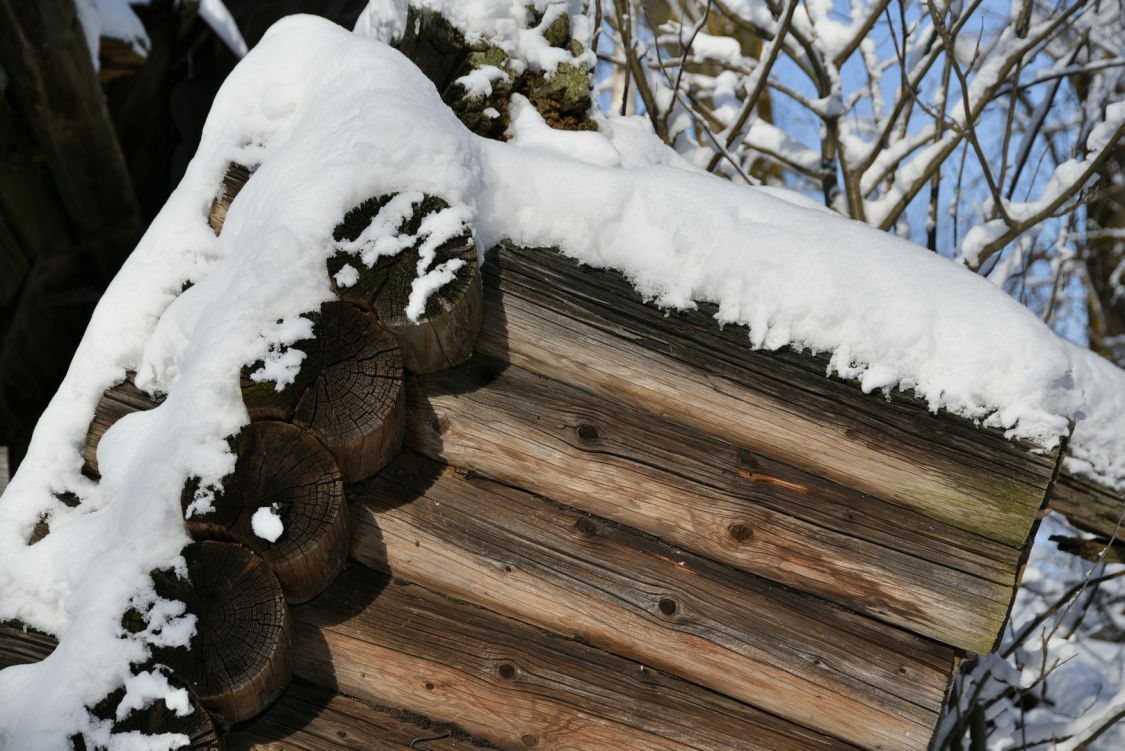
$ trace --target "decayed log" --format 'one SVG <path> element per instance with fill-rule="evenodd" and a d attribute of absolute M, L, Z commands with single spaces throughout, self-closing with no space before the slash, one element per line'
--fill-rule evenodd
<path fill-rule="evenodd" d="M 1063 514 L 1074 524 L 1082 529 L 1108 537 L 1115 536 L 1120 541 L 1125 542 L 1125 493 L 1116 492 L 1093 481 L 1062 472 L 1054 486 L 1048 507 Z"/>
<path fill-rule="evenodd" d="M 338 694 L 333 691 L 308 685 L 294 684 L 286 692 L 284 696 L 259 718 L 234 732 L 227 738 L 227 747 L 234 751 L 405 751 L 415 741 L 418 751 L 474 751 L 478 746 L 469 740 L 454 738 L 448 725 L 436 726 L 417 715 L 374 706 L 351 697 Z"/>
<path fill-rule="evenodd" d="M 352 567 L 320 598 L 296 609 L 297 635 L 294 670 L 300 678 L 377 704 L 406 708 L 437 721 L 452 722 L 504 749 L 655 751 L 717 750 L 776 751 L 844 749 L 850 746 L 640 664 L 573 641 L 548 635 L 533 627 L 397 580 L 391 582 L 359 567 Z"/>
<path fill-rule="evenodd" d="M 478 356 L 469 366 L 420 378 L 408 397 L 407 445 L 433 458 L 477 471 L 488 476 L 639 529 L 716 560 L 817 595 L 932 638 L 977 652 L 988 652 L 1006 616 L 1016 577 L 1016 557 L 1002 546 L 774 460 L 605 395 L 599 395 Z"/>
<path fill-rule="evenodd" d="M 401 446 L 405 417 L 405 403 L 402 360 L 396 340 L 375 316 L 347 302 L 325 303 L 316 324 L 316 335 L 309 352 L 310 360 L 316 363 L 316 375 L 296 405 L 293 422 L 309 429 L 323 441 L 335 458 L 345 481 L 351 482 L 371 476 L 395 456 Z"/>
<path fill-rule="evenodd" d="M 1015 557 L 1028 540 L 1059 458 L 1058 451 L 1038 454 L 1026 443 L 1007 440 L 999 430 L 987 429 L 945 414 L 933 415 L 921 400 L 896 392 L 889 402 L 862 393 L 856 384 L 825 377 L 825 358 L 786 350 L 770 352 L 752 350 L 743 326 L 718 327 L 712 317 L 716 307 L 700 304 L 697 310 L 667 314 L 643 301 L 621 274 L 585 268 L 551 250 L 524 250 L 504 245 L 484 266 L 486 317 L 478 351 L 556 379 L 654 411 L 747 449 L 810 471 L 945 524 L 1006 545 Z"/>
<path fill-rule="evenodd" d="M 484 478 L 470 478 L 406 452 L 376 477 L 354 488 L 355 530 L 352 554 L 357 560 L 482 606 L 667 671 L 810 728 L 867 748 L 924 749 L 928 745 L 953 668 L 954 650 L 784 588 L 578 512 L 562 508 Z"/>
<path fill-rule="evenodd" d="M 417 276 L 419 253 L 417 247 L 409 248 L 395 255 L 377 259 L 370 269 L 349 255 L 340 253 L 329 261 L 329 271 L 333 275 L 348 262 L 358 269 L 358 282 L 348 286 L 337 286 L 338 297 L 370 308 L 395 336 L 401 348 L 404 366 L 414 373 L 433 372 L 457 365 L 471 357 L 480 329 L 483 312 L 482 291 L 475 247 L 472 236 L 467 234 L 451 239 L 436 249 L 432 267 L 457 258 L 464 263 L 451 280 L 432 294 L 418 323 L 409 320 L 405 313 L 413 282 Z M 336 241 L 354 241 L 392 196 L 370 199 L 348 212 L 334 234 Z M 401 232 L 415 234 L 425 217 L 449 207 L 443 200 L 428 196 L 415 209 L 413 216 L 405 221 Z"/>
<path fill-rule="evenodd" d="M 155 576 L 157 592 L 163 597 L 184 602 L 189 612 L 197 615 L 197 629 L 189 648 L 154 648 L 153 660 L 170 668 L 177 677 L 191 687 L 205 707 L 219 715 L 226 725 L 238 723 L 260 713 L 282 693 L 290 678 L 292 619 L 279 584 L 260 557 L 241 545 L 210 541 L 192 543 L 182 551 L 187 564 L 187 580 L 162 572 Z"/>
<path fill-rule="evenodd" d="M 188 531 L 194 538 L 228 540 L 243 544 L 262 556 L 280 583 L 289 603 L 303 602 L 320 593 L 342 569 L 350 545 L 348 516 L 340 473 L 331 455 L 314 436 L 295 426 L 277 421 L 265 421 L 249 424 L 233 441 L 237 461 L 234 473 L 224 479 L 221 492 L 217 493 L 211 511 L 194 514 L 186 519 Z M 271 508 L 284 526 L 280 536 L 274 542 L 260 537 L 253 528 L 252 518 L 264 507 Z M 191 493 L 185 493 L 185 504 L 191 500 Z"/>
<path fill-rule="evenodd" d="M 220 234 L 230 205 L 252 174 L 252 169 L 236 163 L 230 163 L 222 181 L 220 192 L 213 201 L 209 212 L 208 223 L 216 235 Z"/>

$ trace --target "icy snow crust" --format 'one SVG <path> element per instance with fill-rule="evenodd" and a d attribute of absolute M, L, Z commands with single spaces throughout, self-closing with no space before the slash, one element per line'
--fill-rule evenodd
<path fill-rule="evenodd" d="M 334 226 L 346 211 L 372 195 L 414 190 L 443 197 L 471 223 L 482 248 L 506 238 L 526 246 L 555 246 L 590 266 L 618 268 L 655 304 L 682 309 L 701 299 L 719 304 L 719 322 L 748 324 L 752 346 L 772 348 L 788 345 L 833 353 L 831 370 L 871 389 L 912 388 L 931 405 L 995 425 L 1045 448 L 1056 446 L 1071 417 L 1086 412 L 1074 437 L 1073 455 L 1093 473 L 1123 488 L 1123 375 L 1109 365 L 1060 341 L 1027 310 L 978 276 L 914 245 L 808 205 L 801 197 L 749 188 L 676 166 L 633 121 L 607 121 L 608 137 L 594 149 L 587 135 L 561 134 L 548 147 L 479 140 L 462 126 L 421 73 L 395 50 L 319 19 L 297 16 L 280 21 L 234 71 L 215 100 L 196 159 L 100 303 L 63 384 L 37 427 L 27 457 L 0 501 L 0 620 L 13 618 L 59 636 L 59 648 L 42 663 L 0 671 L 0 747 L 61 750 L 76 729 L 98 742 L 133 746 L 137 737 L 110 739 L 108 725 L 95 723 L 84 708 L 131 678 L 130 664 L 144 660 L 149 644 L 186 644 L 195 626 L 180 604 L 157 600 L 148 572 L 182 562 L 181 488 L 191 475 L 212 486 L 234 467 L 225 439 L 249 421 L 238 387 L 241 366 L 261 359 L 281 382 L 292 377 L 301 359 L 285 346 L 309 335 L 305 314 L 332 297 L 326 266 Z M 83 478 L 81 449 L 98 397 L 129 370 L 136 370 L 138 387 L 168 395 L 159 408 L 130 415 L 108 430 L 99 447 L 100 484 Z M 232 205 L 219 239 L 207 227 L 208 207 L 231 160 L 258 168 Z M 123 634 L 120 615 L 131 605 L 148 614 L 149 628 L 137 636 Z M 25 545 L 35 522 L 46 513 L 53 531 L 34 546 Z M 148 678 L 131 696 L 180 698 Z M 541 142 L 544 134 L 523 112 L 519 126 Z M 55 499 L 62 492 L 76 493 L 82 503 L 73 509 Z M 172 747 L 178 738 L 147 738 L 155 748 Z"/>

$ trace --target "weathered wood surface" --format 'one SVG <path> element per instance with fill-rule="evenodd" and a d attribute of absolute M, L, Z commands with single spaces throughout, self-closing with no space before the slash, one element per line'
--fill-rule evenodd
<path fill-rule="evenodd" d="M 294 683 L 278 702 L 259 718 L 229 735 L 226 744 L 228 751 L 406 751 L 415 740 L 418 751 L 470 751 L 477 747 L 470 741 L 452 737 L 434 738 L 449 732 L 448 726 L 426 726 L 412 722 L 423 718 L 371 705 L 353 698 L 307 684 Z"/>
<path fill-rule="evenodd" d="M 1125 493 L 1118 493 L 1093 481 L 1063 472 L 1056 483 L 1049 504 L 1050 508 L 1063 514 L 1073 523 L 1080 528 L 1125 542 Z"/>
<path fill-rule="evenodd" d="M 711 558 L 818 595 L 946 643 L 977 652 L 989 651 L 1006 616 L 1016 577 L 1016 551 L 776 461 L 631 405 L 527 372 L 521 368 L 479 358 L 468 366 L 418 379 L 409 396 L 407 445 L 433 458 L 468 469 L 634 527 Z"/>
<path fill-rule="evenodd" d="M 799 749 L 843 749 L 849 746 L 647 667 L 461 602 L 450 600 L 427 590 L 356 567 L 348 569 L 322 597 L 293 611 L 297 627 L 294 673 L 305 680 L 382 705 L 407 708 L 440 722 L 450 722 L 505 749 L 667 751 L 674 749 L 792 751 Z"/>
<path fill-rule="evenodd" d="M 1000 431 L 983 429 L 948 415 L 932 415 L 921 401 L 897 392 L 890 402 L 861 393 L 857 385 L 824 376 L 824 359 L 798 353 L 752 351 L 743 327 L 719 328 L 711 316 L 713 305 L 669 315 L 642 301 L 620 274 L 583 268 L 554 251 L 519 249 L 504 245 L 484 264 L 486 319 L 477 351 L 662 414 L 744 448 L 808 470 L 946 524 L 1017 549 L 1025 545 L 1058 460 L 1058 453 L 1032 454 L 1027 445 L 1005 439 Z"/>
<path fill-rule="evenodd" d="M 350 499 L 355 511 L 353 556 L 361 562 L 518 619 L 656 667 L 811 728 L 868 748 L 926 748 L 953 666 L 953 650 L 627 530 L 480 477 L 466 477 L 420 457 L 405 454 L 375 478 L 354 488 Z"/>
<path fill-rule="evenodd" d="M 224 478 L 210 510 L 185 514 L 188 531 L 196 539 L 216 539 L 241 543 L 262 557 L 277 578 L 289 603 L 305 602 L 324 590 L 342 569 L 350 547 L 349 520 L 340 472 L 328 450 L 309 432 L 279 421 L 262 421 L 249 424 L 232 440 L 237 459 L 234 473 Z M 261 538 L 253 528 L 253 516 L 263 507 L 270 507 L 282 522 L 282 533 L 274 542 Z M 185 506 L 192 501 L 192 493 L 184 493 Z"/>
<path fill-rule="evenodd" d="M 187 579 L 181 579 L 172 574 L 158 574 L 155 578 L 157 592 L 164 598 L 184 602 L 188 611 L 198 617 L 195 633 L 188 648 L 154 647 L 152 659 L 170 668 L 178 678 L 189 685 L 208 709 L 218 714 L 226 725 L 236 724 L 259 713 L 280 696 L 290 678 L 293 622 L 279 585 L 260 557 L 240 544 L 206 541 L 189 544 L 183 553 L 187 566 Z"/>
<path fill-rule="evenodd" d="M 332 302 L 324 304 L 315 323 L 316 337 L 305 350 L 316 374 L 296 405 L 293 417 L 295 424 L 305 427 L 321 438 L 335 459 L 346 482 L 370 477 L 393 458 L 400 449 L 405 418 L 403 367 L 400 350 L 393 336 L 374 315 L 349 303 Z"/>
<path fill-rule="evenodd" d="M 416 323 L 407 317 L 406 310 L 414 281 L 418 276 L 420 242 L 394 255 L 377 258 L 369 268 L 351 254 L 340 252 L 328 261 L 328 271 L 334 277 L 347 264 L 356 270 L 357 281 L 347 286 L 334 285 L 339 298 L 364 306 L 373 311 L 399 342 L 405 367 L 415 373 L 435 372 L 462 363 L 471 356 L 481 327 L 483 311 L 482 289 L 475 245 L 471 233 L 467 232 L 434 248 L 430 269 L 451 261 L 462 262 L 452 278 L 427 299 L 425 309 Z M 335 241 L 353 242 L 360 237 L 388 200 L 395 198 L 393 194 L 367 200 L 347 213 L 334 232 Z M 396 230 L 405 235 L 417 235 L 426 218 L 449 208 L 447 202 L 435 197 L 427 196 L 413 208 L 413 213 Z"/>
<path fill-rule="evenodd" d="M 106 431 L 125 415 L 154 408 L 158 403 L 133 384 L 131 374 L 125 381 L 107 390 L 96 406 L 83 450 L 85 464 L 84 471 L 94 477 L 98 477 L 97 448 Z"/>
<path fill-rule="evenodd" d="M 25 630 L 19 623 L 9 622 L 0 622 L 0 670 L 15 665 L 38 662 L 50 655 L 57 645 L 57 640 L 52 636 L 30 629 Z"/>

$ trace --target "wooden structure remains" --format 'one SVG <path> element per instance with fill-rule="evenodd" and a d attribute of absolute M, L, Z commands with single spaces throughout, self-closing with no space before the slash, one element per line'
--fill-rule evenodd
<path fill-rule="evenodd" d="M 1059 460 L 897 393 L 887 400 L 825 375 L 824 360 L 803 353 L 752 351 L 744 329 L 716 327 L 707 308 L 669 315 L 643 302 L 617 273 L 584 269 L 553 250 L 501 246 L 479 270 L 468 235 L 447 242 L 438 255 L 470 260 L 444 294 L 433 297 L 421 325 L 383 324 L 382 314 L 403 308 L 416 250 L 371 270 L 313 317 L 316 339 L 295 345 L 308 354 L 297 382 L 282 392 L 244 377 L 244 398 L 254 421 L 231 441 L 239 460 L 209 513 L 188 515 L 190 583 L 156 572 L 157 588 L 203 615 L 193 647 L 153 655 L 198 702 L 194 747 L 323 749 L 466 748 L 471 742 L 507 749 L 926 749 L 959 658 L 991 649 L 1004 623 L 1034 529 L 1049 496 Z M 106 392 L 90 428 L 86 472 L 97 478 L 96 443 L 117 418 L 156 404 L 128 381 Z M 9 627 L 0 633 L 0 664 L 30 661 L 50 649 L 50 640 Z M 284 532 L 273 543 L 255 535 L 249 518 L 266 505 L 283 520 Z M 340 237 L 371 220 L 385 200 L 367 201 L 340 222 Z M 212 215 L 217 232 L 227 204 L 250 171 L 235 166 Z M 168 720 L 150 713 L 124 721 L 150 728 Z M 444 205 L 427 199 L 407 225 Z"/>
<path fill-rule="evenodd" d="M 992 649 L 1006 618 L 1029 546 L 1058 474 L 1060 452 L 1045 454 L 897 393 L 886 400 L 826 375 L 825 360 L 804 353 L 751 351 L 745 329 L 716 326 L 709 306 L 670 315 L 642 301 L 620 274 L 582 268 L 553 250 L 500 246 L 479 269 L 472 236 L 464 235 L 437 249 L 437 260 L 464 259 L 456 279 L 430 300 L 420 325 L 402 316 L 418 258 L 417 247 L 380 262 L 313 315 L 315 339 L 294 345 L 307 354 L 296 382 L 280 392 L 243 374 L 243 397 L 253 422 L 230 441 L 238 462 L 207 513 L 192 513 L 195 483 L 183 490 L 190 580 L 154 571 L 158 592 L 186 603 L 201 619 L 190 650 L 160 649 L 144 668 L 164 670 L 189 692 L 196 710 L 184 718 L 158 704 L 116 722 L 118 729 L 186 733 L 193 749 L 569 749 L 684 750 L 926 749 L 959 659 Z M 557 88 L 540 74 L 517 77 L 487 100 L 468 102 L 454 81 L 495 51 L 472 49 L 440 17 L 415 18 L 400 46 L 431 78 L 467 126 L 497 130 L 501 123 L 475 115 L 516 92 L 526 95 L 555 127 L 588 128 L 586 86 Z M 1064 477 L 1052 503 L 1098 530 L 1119 517 L 1125 500 L 1074 478 Z M 85 472 L 98 479 L 97 442 L 118 418 L 158 404 L 127 380 L 106 392 L 89 427 Z M 42 659 L 54 646 L 49 637 L 0 623 L 0 667 Z M 252 167 L 231 164 L 209 217 L 216 234 Z M 375 195 L 340 218 L 335 240 L 354 239 L 390 198 Z M 252 517 L 265 508 L 282 520 L 283 532 L 271 542 L 255 534 Z M 428 196 L 400 229 L 407 234 L 445 204 Z M 111 720 L 120 696 L 110 695 L 92 711 Z M 551 44 L 570 46 L 569 27 L 551 25 Z M 124 627 L 143 629 L 143 614 L 126 613 Z M 51 533 L 45 519 L 32 539 Z"/>

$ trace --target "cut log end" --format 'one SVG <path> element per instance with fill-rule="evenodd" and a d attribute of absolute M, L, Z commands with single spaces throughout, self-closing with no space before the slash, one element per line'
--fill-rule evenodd
<path fill-rule="evenodd" d="M 329 261 L 329 270 L 335 279 L 337 272 L 347 264 L 360 267 L 354 284 L 337 287 L 338 297 L 374 311 L 399 343 L 405 368 L 415 373 L 429 373 L 455 366 L 467 360 L 473 353 L 483 320 L 483 294 L 475 246 L 470 234 L 466 234 L 449 240 L 437 248 L 431 269 L 449 261 L 459 260 L 463 263 L 454 273 L 453 279 L 438 289 L 428 298 L 424 312 L 417 322 L 410 320 L 405 313 L 417 273 L 419 253 L 416 247 L 407 249 L 395 255 L 377 259 L 373 267 L 367 268 L 347 254 L 339 253 Z M 334 233 L 337 240 L 356 240 L 390 197 L 368 200 L 348 213 Z M 405 221 L 400 231 L 413 234 L 426 216 L 449 207 L 443 200 L 427 196 L 415 209 L 414 215 Z"/>
<path fill-rule="evenodd" d="M 229 543 L 206 541 L 191 544 L 182 551 L 187 564 L 187 580 L 160 573 L 156 577 L 157 592 L 163 597 L 185 602 L 188 612 L 197 615 L 197 630 L 188 649 L 159 648 L 154 650 L 153 659 L 167 666 L 196 693 L 204 706 L 219 715 L 225 724 L 233 724 L 253 717 L 281 695 L 290 678 L 292 626 L 291 616 L 280 586 L 261 558 L 245 547 Z"/>
<path fill-rule="evenodd" d="M 219 195 L 213 200 L 207 221 L 217 236 L 221 233 L 230 205 L 252 174 L 252 169 L 231 162 L 223 179 Z"/>
<path fill-rule="evenodd" d="M 180 715 L 160 699 L 143 709 L 133 710 L 122 719 L 113 722 L 112 732 L 116 734 L 131 733 L 142 733 L 146 735 L 179 734 L 188 737 L 188 744 L 180 748 L 189 751 L 222 751 L 225 747 L 220 729 L 190 687 L 182 686 L 174 677 L 168 683 L 174 688 L 184 688 L 188 691 L 190 706 L 186 714 Z M 120 688 L 107 696 L 92 709 L 93 715 L 106 720 L 115 720 L 117 709 L 125 695 L 125 688 Z M 79 735 L 71 739 L 75 750 L 80 751 L 89 747 Z"/>
<path fill-rule="evenodd" d="M 389 462 L 400 450 L 405 424 L 405 403 L 402 359 L 396 339 L 373 315 L 347 303 L 333 302 L 323 306 L 316 324 L 315 357 L 320 371 L 297 405 L 294 417 L 295 424 L 309 429 L 323 441 L 336 460 L 344 480 L 350 482 L 370 477 Z"/>
<path fill-rule="evenodd" d="M 94 416 L 88 431 L 83 453 L 84 461 L 83 473 L 95 478 L 99 476 L 99 470 L 97 458 L 97 448 L 106 431 L 115 423 L 127 414 L 154 408 L 158 403 L 134 385 L 132 375 L 129 373 L 125 381 L 106 390 L 96 408 Z"/>
<path fill-rule="evenodd" d="M 234 473 L 223 480 L 223 490 L 215 498 L 212 511 L 186 518 L 188 529 L 193 537 L 236 541 L 247 546 L 262 556 L 280 583 L 289 603 L 305 602 L 323 591 L 343 568 L 349 549 L 349 520 L 340 472 L 332 456 L 322 444 L 306 430 L 282 422 L 267 421 L 249 424 L 233 441 L 238 457 Z M 271 542 L 254 529 L 253 517 L 266 507 L 281 520 L 281 534 Z M 190 493 L 185 493 L 185 504 L 191 500 Z"/>

